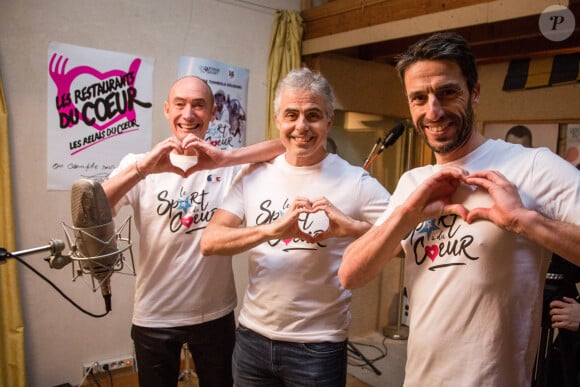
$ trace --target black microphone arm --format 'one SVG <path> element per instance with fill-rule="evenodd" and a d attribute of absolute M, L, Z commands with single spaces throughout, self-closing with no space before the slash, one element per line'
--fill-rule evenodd
<path fill-rule="evenodd" d="M 377 142 L 373 147 L 369 155 L 365 160 L 363 164 L 363 169 L 367 170 L 377 157 L 387 148 L 393 145 L 404 132 L 406 128 L 405 122 L 398 122 L 385 136 L 381 141 L 380 137 Z M 378 147 L 379 143 L 382 146 Z"/>
<path fill-rule="evenodd" d="M 383 141 L 382 147 L 378 150 L 377 154 L 379 154 L 383 152 L 385 148 L 386 148 L 393 145 L 398 139 L 401 136 L 405 129 L 405 125 L 401 122 L 398 122 L 385 137 Z"/>
<path fill-rule="evenodd" d="M 41 246 L 33 248 L 9 253 L 5 248 L 0 248 L 0 263 L 4 262 L 8 258 L 12 255 L 18 256 L 22 256 L 46 251 L 50 251 L 51 255 L 45 259 L 49 264 L 50 267 L 54 269 L 61 269 L 73 261 L 69 255 L 62 255 L 62 251 L 64 250 L 65 244 L 62 240 L 55 239 L 51 239 L 48 245 Z"/>

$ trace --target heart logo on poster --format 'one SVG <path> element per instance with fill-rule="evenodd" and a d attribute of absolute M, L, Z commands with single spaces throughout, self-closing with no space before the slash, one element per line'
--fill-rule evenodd
<path fill-rule="evenodd" d="M 131 121 L 137 117 L 133 104 L 148 105 L 135 99 L 137 92 L 134 86 L 136 75 L 141 63 L 141 59 L 137 58 L 131 63 L 127 71 L 118 69 L 102 72 L 90 66 L 78 66 L 66 71 L 68 59 L 53 53 L 49 66 L 49 73 L 57 88 L 57 104 L 61 127 L 71 127 L 81 121 L 87 125 L 101 131 L 124 119 Z"/>

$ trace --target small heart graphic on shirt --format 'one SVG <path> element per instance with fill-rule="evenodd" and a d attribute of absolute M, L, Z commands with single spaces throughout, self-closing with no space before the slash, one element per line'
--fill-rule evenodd
<path fill-rule="evenodd" d="M 438 246 L 434 245 L 432 246 L 426 246 L 425 251 L 426 252 L 428 257 L 430 258 L 432 262 L 434 262 L 439 252 L 439 250 Z"/>
<path fill-rule="evenodd" d="M 193 217 L 191 216 L 187 216 L 189 217 L 183 217 L 181 220 L 182 225 L 184 225 L 186 227 L 190 227 L 193 222 Z"/>

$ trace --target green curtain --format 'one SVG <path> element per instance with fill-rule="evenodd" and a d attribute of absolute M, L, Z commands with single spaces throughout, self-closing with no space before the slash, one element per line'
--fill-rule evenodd
<path fill-rule="evenodd" d="M 296 11 L 278 10 L 275 15 L 270 46 L 270 50 L 268 64 L 267 93 L 267 106 L 266 139 L 278 138 L 279 134 L 275 124 L 274 115 L 274 101 L 275 91 L 279 81 L 291 70 L 300 67 L 301 61 L 301 45 L 303 32 L 302 17 Z"/>
<path fill-rule="evenodd" d="M 26 387 L 26 380 L 24 346 L 24 330 L 19 289 L 17 269 L 17 261 L 9 258 L 4 264 L 0 264 L 0 386 Z M 15 243 L 13 209 L 11 176 L 10 169 L 10 154 L 7 109 L 1 79 L 0 77 L 0 246 L 9 251 L 14 251 Z"/>

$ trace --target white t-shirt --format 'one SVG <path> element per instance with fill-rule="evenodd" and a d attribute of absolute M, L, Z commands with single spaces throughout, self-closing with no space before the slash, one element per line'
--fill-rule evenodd
<path fill-rule="evenodd" d="M 213 320 L 225 316 L 235 308 L 237 299 L 230 256 L 202 256 L 199 245 L 202 233 L 228 190 L 235 175 L 239 168 L 232 167 L 198 172 L 185 179 L 174 173 L 151 174 L 132 188 L 115 206 L 115 212 L 124 205 L 130 205 L 133 209 L 135 224 L 140 236 L 139 253 L 136 258 L 137 273 L 133 317 L 133 324 L 145 327 L 169 327 L 191 325 Z M 123 158 L 119 166 L 111 175 L 134 164 L 135 160 L 144 156 L 129 154 Z"/>
<path fill-rule="evenodd" d="M 406 256 L 406 282 L 410 307 L 410 332 L 408 343 L 405 386 L 443 386 L 447 387 L 482 386 L 530 387 L 532 371 L 539 339 L 544 282 L 552 253 L 522 237 L 503 230 L 488 221 L 477 221 L 470 225 L 457 216 L 451 215 L 419 224 L 402 243 Z M 467 156 L 448 164 L 428 166 L 411 170 L 400 179 L 387 211 L 376 224 L 382 223 L 395 207 L 404 202 L 422 181 L 444 166 L 457 164 L 470 172 L 481 170 L 498 170 L 516 185 L 526 208 L 536 210 L 551 218 L 573 223 L 580 223 L 580 173 L 571 165 L 547 149 L 531 149 L 497 140 L 489 140 Z M 453 198 L 468 209 L 492 206 L 492 199 L 485 190 L 462 185 Z"/>
<path fill-rule="evenodd" d="M 350 320 L 349 308 L 351 293 L 340 285 L 337 273 L 345 248 L 354 238 L 331 238 L 315 245 L 298 239 L 268 241 L 250 250 L 249 267 L 249 283 L 239 318 L 241 324 L 273 340 L 300 342 L 345 341 Z M 385 209 L 390 195 L 384 187 L 361 168 L 353 166 L 334 154 L 329 154 L 321 163 L 306 167 L 295 167 L 288 164 L 283 154 L 271 162 L 259 163 L 244 168 L 237 177 L 233 187 L 221 207 L 243 219 L 248 227 L 274 222 L 288 208 L 296 197 L 304 197 L 314 200 L 324 196 L 336 207 L 353 218 L 373 223 Z M 308 232 L 317 232 L 315 227 L 306 217 L 303 221 Z"/>

